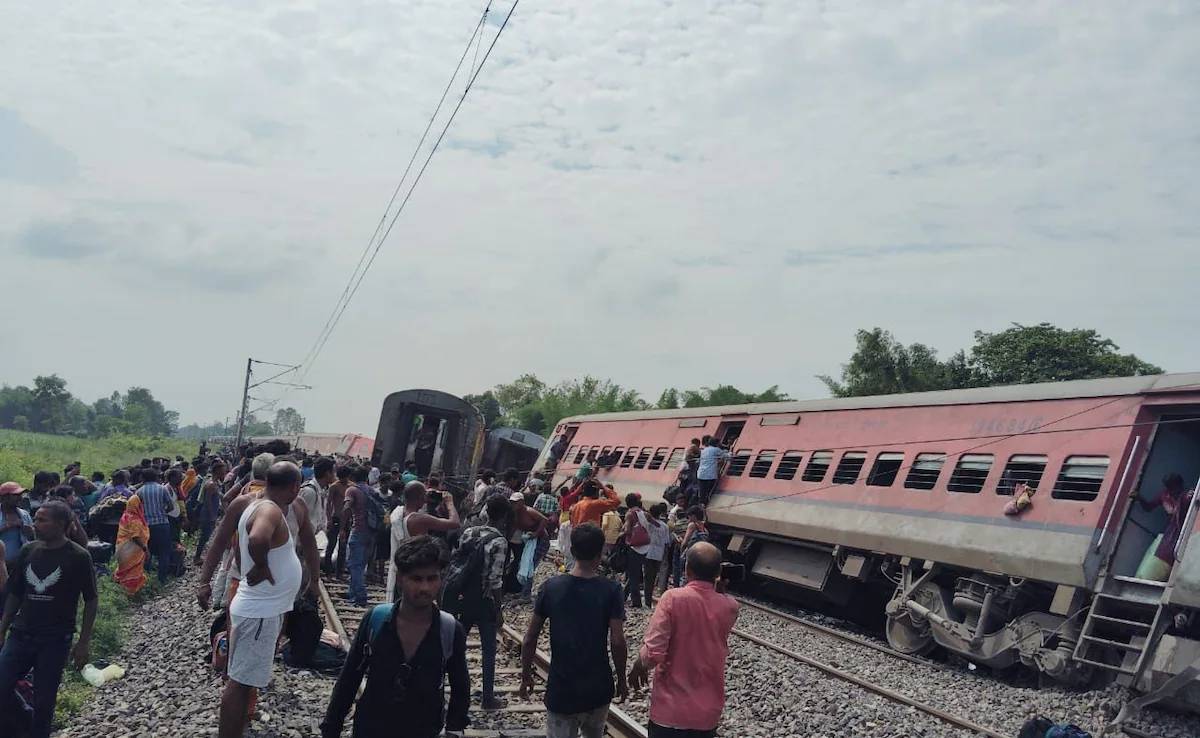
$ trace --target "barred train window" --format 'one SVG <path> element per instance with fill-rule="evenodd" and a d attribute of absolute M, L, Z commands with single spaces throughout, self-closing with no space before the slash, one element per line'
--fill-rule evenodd
<path fill-rule="evenodd" d="M 1024 483 L 1031 487 L 1035 488 L 1039 485 L 1047 463 L 1047 457 L 1043 455 L 1028 455 L 1014 454 L 1009 458 L 996 489 L 996 494 L 1009 496 L 1013 495 L 1015 487 L 1020 483 Z"/>
<path fill-rule="evenodd" d="M 752 451 L 744 449 L 739 449 L 733 456 L 727 471 L 727 476 L 741 476 L 749 462 L 751 457 Z"/>
<path fill-rule="evenodd" d="M 823 480 L 831 464 L 833 453 L 832 451 L 816 451 L 811 455 L 808 463 L 802 476 L 802 481 L 815 482 L 819 482 Z"/>
<path fill-rule="evenodd" d="M 644 469 L 652 451 L 652 447 L 644 447 L 640 451 L 634 464 L 634 469 Z"/>
<path fill-rule="evenodd" d="M 1109 465 L 1109 458 L 1105 456 L 1069 456 L 1065 461 L 1052 491 L 1052 498 L 1087 502 L 1094 500 L 1098 495 Z"/>
<path fill-rule="evenodd" d="M 946 456 L 942 453 L 919 453 L 916 458 L 908 474 L 904 484 L 905 489 L 931 490 L 935 487 L 941 470 L 945 464 Z"/>
<path fill-rule="evenodd" d="M 802 453 L 798 451 L 785 451 L 775 472 L 774 479 L 791 480 L 795 477 L 802 460 Z"/>
<path fill-rule="evenodd" d="M 658 470 L 662 468 L 665 462 L 668 450 L 665 446 L 660 448 L 656 449 L 649 465 L 649 470 Z"/>
<path fill-rule="evenodd" d="M 990 454 L 963 454 L 959 459 L 948 484 L 949 491 L 957 493 L 978 493 L 982 490 L 993 463 L 994 456 Z"/>
<path fill-rule="evenodd" d="M 638 448 L 635 446 L 630 446 L 619 464 L 620 468 L 629 468 L 637 454 Z"/>
<path fill-rule="evenodd" d="M 877 456 L 875 461 L 867 478 L 866 484 L 872 486 L 889 486 L 893 485 L 904 460 L 904 454 L 899 452 L 881 452 Z"/>
<path fill-rule="evenodd" d="M 865 452 L 852 451 L 844 453 L 834 473 L 832 480 L 832 484 L 854 484 L 857 480 L 865 463 L 866 456 Z"/>
<path fill-rule="evenodd" d="M 667 469 L 674 469 L 679 467 L 685 455 L 685 448 L 678 448 L 673 449 L 665 467 Z"/>
<path fill-rule="evenodd" d="M 567 455 L 569 458 L 573 453 L 575 456 L 573 463 L 578 464 L 582 462 L 584 450 L 581 447 L 573 445 L 569 448 Z"/>
<path fill-rule="evenodd" d="M 749 476 L 753 478 L 765 478 L 767 475 L 774 461 L 777 451 L 773 449 L 768 450 L 763 450 L 759 452 L 750 470 Z"/>

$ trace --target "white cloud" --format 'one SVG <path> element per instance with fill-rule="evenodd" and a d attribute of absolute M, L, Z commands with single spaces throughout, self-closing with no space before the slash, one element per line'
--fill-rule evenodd
<path fill-rule="evenodd" d="M 599 6 L 524 1 L 310 380 L 319 389 L 294 397 L 318 429 L 372 431 L 385 393 L 420 384 L 467 393 L 531 370 L 550 380 L 599 373 L 655 397 L 661 388 L 730 382 L 754 388 L 776 384 L 800 397 L 822 392 L 812 375 L 835 372 L 851 348 L 854 328 L 878 325 L 949 352 L 970 343 L 971 331 L 1040 320 L 1096 328 L 1144 358 L 1177 371 L 1200 367 L 1187 300 L 1200 274 L 1198 215 L 1200 17 L 1188 6 L 1087 3 L 614 2 Z M 24 140 L 22 171 L 76 165 L 51 181 L 0 177 L 0 243 L 13 300 L 40 306 L 22 322 L 0 325 L 8 357 L 0 381 L 27 381 L 36 372 L 59 371 L 85 398 L 134 383 L 151 387 L 189 420 L 225 416 L 236 406 L 244 357 L 297 360 L 311 344 L 364 246 L 483 4 L 425 2 L 77 5 L 52 13 L 17 4 L 0 9 L 0 25 L 22 31 L 0 46 L 0 67 L 24 71 L 0 78 L 0 111 L 22 126 L 0 126 L 0 153 Z M 64 334 L 89 358 L 150 338 L 205 357 L 175 364 L 72 362 L 62 352 Z M 491 35 L 506 4 L 493 6 Z"/>

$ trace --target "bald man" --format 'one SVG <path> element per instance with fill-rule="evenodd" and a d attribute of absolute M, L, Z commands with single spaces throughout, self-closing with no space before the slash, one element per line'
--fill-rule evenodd
<path fill-rule="evenodd" d="M 719 723 L 725 700 L 724 679 L 729 634 L 736 621 L 738 606 L 735 599 L 716 590 L 722 559 L 721 551 L 708 542 L 698 542 L 688 549 L 686 557 L 687 586 L 666 591 L 660 600 L 646 630 L 643 644 L 628 677 L 629 688 L 638 689 L 647 683 L 653 670 L 648 738 L 713 738 Z"/>

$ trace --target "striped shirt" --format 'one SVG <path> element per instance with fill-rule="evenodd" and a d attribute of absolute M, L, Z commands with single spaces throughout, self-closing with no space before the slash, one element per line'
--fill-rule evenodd
<path fill-rule="evenodd" d="M 535 499 L 534 508 L 548 518 L 559 516 L 560 508 L 558 498 L 551 493 L 543 492 Z"/>
<path fill-rule="evenodd" d="M 177 508 L 177 498 L 175 494 L 168 486 L 159 483 L 151 482 L 142 485 L 137 493 L 142 502 L 147 524 L 151 526 L 168 524 L 168 514 L 173 508 Z"/>

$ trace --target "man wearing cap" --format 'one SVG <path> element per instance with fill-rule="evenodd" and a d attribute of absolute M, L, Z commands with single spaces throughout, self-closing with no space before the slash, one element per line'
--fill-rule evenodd
<path fill-rule="evenodd" d="M 23 546 L 35 538 L 31 514 L 20 507 L 22 488 L 18 483 L 10 481 L 0 485 L 0 542 L 4 544 L 6 564 L 11 568 Z"/>
<path fill-rule="evenodd" d="M 512 511 L 512 525 L 509 534 L 509 558 L 505 573 L 504 586 L 505 591 L 510 593 L 523 592 L 524 588 L 518 579 L 517 575 L 526 538 L 535 541 L 546 536 L 547 520 L 544 515 L 527 505 L 523 493 L 514 490 L 508 497 Z"/>

